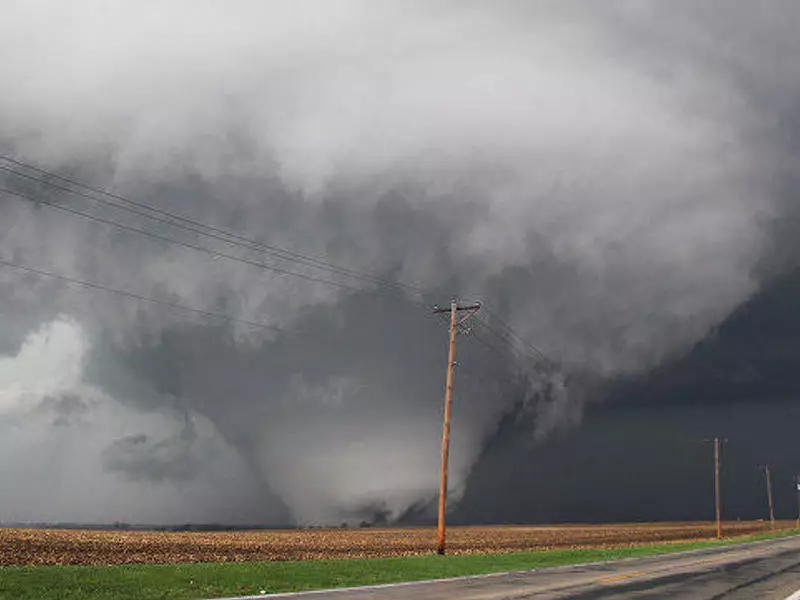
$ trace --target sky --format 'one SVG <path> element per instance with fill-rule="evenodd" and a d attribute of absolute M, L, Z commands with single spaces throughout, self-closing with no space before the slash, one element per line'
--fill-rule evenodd
<path fill-rule="evenodd" d="M 301 255 L 416 288 L 390 286 L 249 249 L 114 208 L 42 183 L 42 173 L 0 159 L 0 260 L 232 317 L 228 322 L 2 267 L 0 275 L 0 476 L 14 485 L 0 489 L 0 521 L 315 523 L 359 522 L 378 511 L 394 517 L 436 495 L 447 332 L 428 308 L 456 297 L 484 302 L 482 317 L 496 330 L 502 320 L 552 358 L 551 366 L 535 369 L 482 326 L 461 339 L 452 455 L 454 500 L 467 493 L 471 470 L 503 418 L 523 402 L 527 429 L 536 444 L 564 428 L 579 432 L 585 405 L 602 402 L 602 382 L 645 372 L 684 352 L 768 281 L 796 266 L 797 95 L 800 90 L 795 3 L 776 0 L 760 6 L 728 2 L 580 1 L 420 2 L 337 0 L 332 2 L 8 0 L 0 27 L 0 154 Z M 283 331 L 250 326 L 240 321 L 258 321 Z"/>

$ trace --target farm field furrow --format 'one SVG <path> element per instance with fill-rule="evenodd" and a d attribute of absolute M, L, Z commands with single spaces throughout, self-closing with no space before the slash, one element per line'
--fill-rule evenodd
<path fill-rule="evenodd" d="M 55 565 L 166 564 L 212 562 L 243 562 L 393 557 L 430 554 L 435 546 L 436 533 L 433 528 L 263 530 L 228 532 L 193 532 L 181 533 L 146 531 L 118 531 L 0 528 L 0 566 L 23 565 Z M 715 537 L 715 525 L 708 523 L 661 523 L 655 524 L 464 527 L 453 527 L 448 530 L 448 549 L 451 554 L 505 553 L 560 549 L 615 548 L 669 542 L 696 541 Z M 726 536 L 741 536 L 769 532 L 769 526 L 760 522 L 738 522 L 725 525 Z M 795 522 L 778 523 L 780 529 L 792 528 Z"/>

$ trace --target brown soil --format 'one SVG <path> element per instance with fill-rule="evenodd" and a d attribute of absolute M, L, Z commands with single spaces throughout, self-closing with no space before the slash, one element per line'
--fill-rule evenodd
<path fill-rule="evenodd" d="M 191 533 L 25 529 L 0 529 L 0 565 L 103 564 L 269 561 L 407 556 L 432 553 L 437 536 L 434 529 L 409 528 L 405 529 L 325 529 Z M 707 539 L 715 537 L 715 525 L 706 523 L 661 523 L 656 524 L 472 527 L 453 527 L 448 529 L 448 549 L 451 554 L 500 553 L 554 549 L 604 548 Z M 758 522 L 738 522 L 725 525 L 726 536 L 738 536 L 768 531 L 768 525 Z M 791 528 L 794 522 L 781 522 L 779 528 Z"/>

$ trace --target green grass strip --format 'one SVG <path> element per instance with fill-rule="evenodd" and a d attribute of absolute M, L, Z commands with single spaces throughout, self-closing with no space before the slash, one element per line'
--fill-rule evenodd
<path fill-rule="evenodd" d="M 14 567 L 0 568 L 0 598 L 8 599 L 111 600 L 192 599 L 321 589 L 456 577 L 499 572 L 515 571 L 655 555 L 777 538 L 800 533 L 794 530 L 770 534 L 726 540 L 605 549 L 559 550 L 509 554 L 446 556 L 430 555 L 381 559 L 309 561 L 305 562 L 215 563 L 171 565 L 72 566 Z"/>

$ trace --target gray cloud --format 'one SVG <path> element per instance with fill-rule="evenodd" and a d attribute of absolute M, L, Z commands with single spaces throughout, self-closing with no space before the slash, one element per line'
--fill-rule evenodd
<path fill-rule="evenodd" d="M 771 162 L 788 144 L 775 138 L 775 115 L 790 113 L 778 98 L 800 82 L 792 62 L 771 62 L 797 42 L 778 15 L 798 12 L 791 4 L 771 9 L 719 6 L 713 15 L 701 4 L 543 2 L 459 3 L 323 3 L 111 2 L 84 0 L 72 3 L 11 1 L 0 29 L 0 147 L 52 169 L 277 245 L 431 289 L 427 302 L 444 302 L 454 293 L 482 298 L 510 324 L 589 381 L 649 367 L 690 344 L 758 287 L 756 268 L 776 263 L 770 225 L 785 212 L 786 201 L 774 188 L 789 169 Z M 18 362 L 42 325 L 68 313 L 84 345 L 63 352 L 78 362 L 68 388 L 89 386 L 114 411 L 141 413 L 146 426 L 97 441 L 94 464 L 114 481 L 149 482 L 180 497 L 187 472 L 198 486 L 219 476 L 208 452 L 180 437 L 187 416 L 207 421 L 206 447 L 224 447 L 253 498 L 270 498 L 261 514 L 240 510 L 250 518 L 286 520 L 284 502 L 299 521 L 326 522 L 374 505 L 394 515 L 435 492 L 444 341 L 442 328 L 399 293 L 383 300 L 219 260 L 79 220 L 3 196 L 0 200 L 0 250 L 5 258 L 143 293 L 307 332 L 298 338 L 209 323 L 186 315 L 77 291 L 30 276 L 0 271 L 0 350 Z M 515 369 L 472 340 L 465 339 L 454 443 L 455 485 L 459 486 L 501 415 L 526 396 L 540 436 L 562 423 L 578 421 L 585 387 L 554 392 L 558 379 L 526 389 L 510 375 Z M 226 246 L 57 193 L 58 202 L 187 241 L 230 251 Z M 15 406 L 2 418 L 24 429 L 18 380 L 0 367 L 0 406 Z M 3 185 L 41 197 L 43 189 L 2 172 Z M 155 503 L 135 516 L 159 521 L 175 514 Z M 218 496 L 202 513 L 223 519 Z"/>

